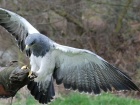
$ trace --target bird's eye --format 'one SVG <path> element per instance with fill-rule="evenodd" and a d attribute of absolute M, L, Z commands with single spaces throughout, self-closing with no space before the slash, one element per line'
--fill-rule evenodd
<path fill-rule="evenodd" d="M 33 45 L 35 43 L 35 39 L 34 41 L 29 45 Z"/>

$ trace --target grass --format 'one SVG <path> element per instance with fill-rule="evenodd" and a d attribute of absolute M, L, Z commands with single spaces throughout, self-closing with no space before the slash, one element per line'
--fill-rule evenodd
<path fill-rule="evenodd" d="M 105 93 L 101 95 L 97 96 L 94 96 L 82 94 L 82 95 L 77 93 L 73 93 L 68 96 L 64 96 L 60 98 L 59 98 L 55 101 L 50 104 L 51 105 L 140 105 L 140 101 L 139 101 L 135 99 L 120 97 L 114 96 L 116 95 L 109 94 L 105 94 Z"/>
<path fill-rule="evenodd" d="M 71 93 L 68 95 L 63 95 L 60 97 L 56 99 L 54 99 L 56 100 L 52 102 L 48 105 L 140 105 L 140 101 L 135 99 L 122 97 L 119 97 L 112 94 L 108 94 L 104 93 L 104 94 L 97 96 L 88 95 L 84 94 L 75 93 Z M 29 96 L 27 100 L 26 101 L 26 105 L 42 105 L 40 104 L 36 101 L 35 101 L 33 97 Z M 21 105 L 23 104 L 19 104 L 19 101 L 18 104 L 18 105 Z M 13 105 L 17 105 L 17 104 L 13 104 Z"/>

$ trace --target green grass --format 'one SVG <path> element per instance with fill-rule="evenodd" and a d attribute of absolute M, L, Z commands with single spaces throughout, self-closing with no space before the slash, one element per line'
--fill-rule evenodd
<path fill-rule="evenodd" d="M 86 95 L 84 94 L 73 93 L 68 96 L 63 96 L 63 97 L 56 100 L 49 105 L 140 105 L 140 101 L 139 101 L 135 99 L 120 97 L 114 96 L 116 95 L 108 94 L 104 94 L 97 96 Z"/>
<path fill-rule="evenodd" d="M 123 97 L 119 97 L 112 94 L 107 94 L 105 93 L 101 95 L 97 96 L 83 94 L 75 93 L 71 93 L 68 95 L 63 95 L 59 98 L 55 99 L 54 101 L 49 104 L 50 105 L 140 105 L 140 101 L 135 99 L 127 98 Z M 27 100 L 26 101 L 26 105 L 42 105 L 40 104 L 36 101 L 35 101 L 33 97 L 29 96 Z M 19 104 L 17 105 L 23 105 L 21 104 L 17 103 Z M 18 104 L 14 104 L 12 105 L 16 105 Z"/>

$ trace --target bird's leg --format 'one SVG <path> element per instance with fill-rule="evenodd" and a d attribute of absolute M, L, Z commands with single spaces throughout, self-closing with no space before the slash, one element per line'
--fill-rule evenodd
<path fill-rule="evenodd" d="M 35 74 L 35 73 L 30 70 L 28 76 L 30 78 L 34 78 L 38 76 Z M 23 70 L 29 69 L 28 70 L 30 69 L 28 68 L 27 65 L 25 65 L 20 68 Z"/>
<path fill-rule="evenodd" d="M 30 71 L 28 75 L 29 78 L 36 78 L 38 76 L 35 72 L 31 71 Z"/>
<path fill-rule="evenodd" d="M 31 70 L 28 75 L 28 77 L 32 77 L 33 72 Z"/>
<path fill-rule="evenodd" d="M 23 70 L 29 69 L 27 66 L 28 65 L 25 65 L 20 68 Z M 30 70 L 28 76 L 29 77 L 31 77 L 32 73 L 32 71 Z"/>

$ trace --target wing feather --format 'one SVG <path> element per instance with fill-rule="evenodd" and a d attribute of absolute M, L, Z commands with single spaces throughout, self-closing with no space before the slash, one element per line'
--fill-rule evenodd
<path fill-rule="evenodd" d="M 27 20 L 13 12 L 0 8 L 0 25 L 4 27 L 7 31 L 13 35 L 17 41 L 19 48 L 23 51 L 25 47 L 25 42 L 24 44 L 26 37 L 29 35 L 27 34 L 39 33 L 39 31 L 34 28 Z"/>
<path fill-rule="evenodd" d="M 56 83 L 59 84 L 63 83 L 65 88 L 76 90 L 76 89 L 80 92 L 87 92 L 89 93 L 94 92 L 95 94 L 99 94 L 101 91 L 102 90 L 106 92 L 109 90 L 111 91 L 113 87 L 117 90 L 139 90 L 139 88 L 131 81 L 130 77 L 117 68 L 113 66 L 106 61 L 102 58 L 95 54 L 87 50 L 83 50 L 65 46 L 55 44 L 55 48 L 53 49 L 53 53 L 56 58 L 56 67 L 53 75 L 56 80 Z"/>

